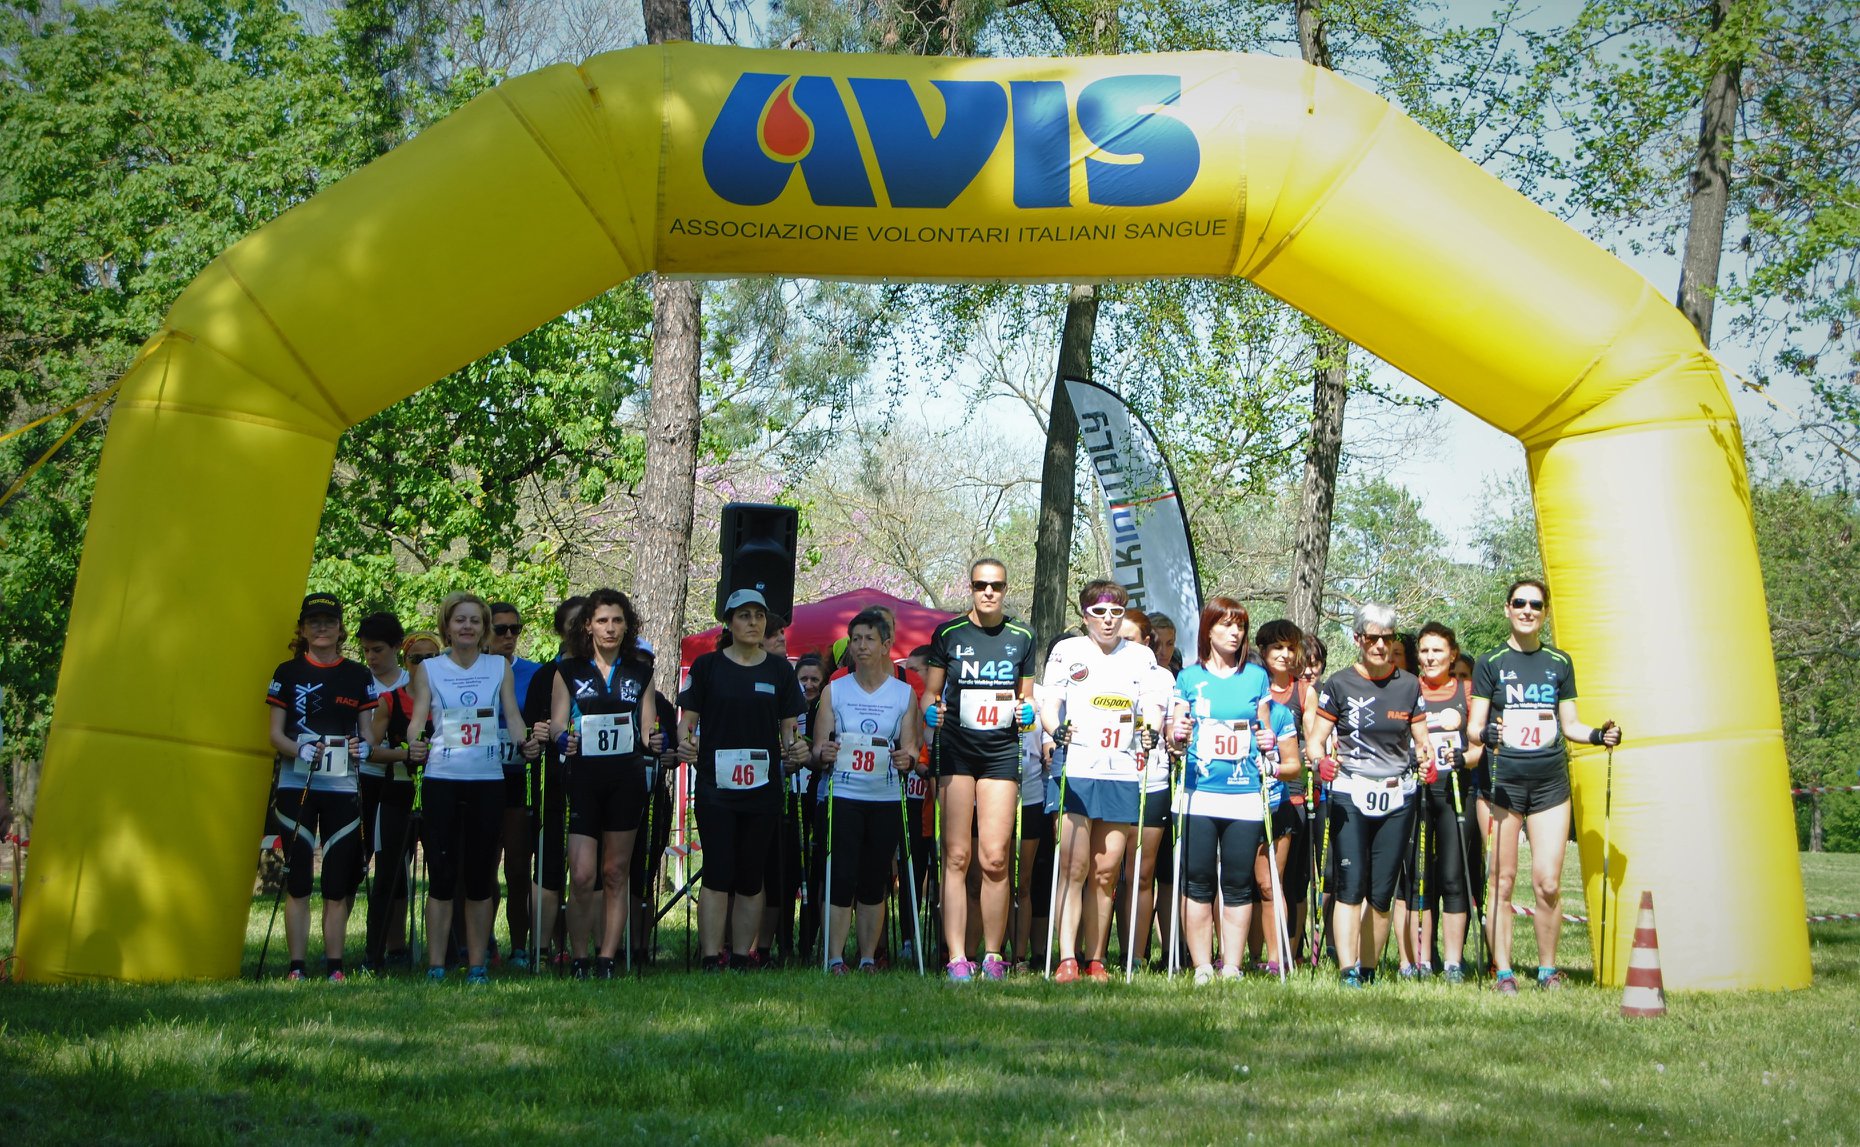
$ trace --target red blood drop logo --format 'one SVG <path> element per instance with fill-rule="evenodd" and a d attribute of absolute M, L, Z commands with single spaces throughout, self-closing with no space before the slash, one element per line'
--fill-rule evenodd
<path fill-rule="evenodd" d="M 798 161 L 807 151 L 812 144 L 813 130 L 811 123 L 795 104 L 793 97 L 794 81 L 790 80 L 777 91 L 764 114 L 761 130 L 763 144 L 772 157 L 788 162 Z"/>

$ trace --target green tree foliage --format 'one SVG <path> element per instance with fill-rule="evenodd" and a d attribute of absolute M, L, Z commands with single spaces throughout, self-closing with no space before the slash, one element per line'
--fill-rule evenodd
<path fill-rule="evenodd" d="M 355 112 L 340 80 L 333 45 L 303 33 L 294 16 L 262 0 L 128 0 L 111 8 L 73 7 L 52 16 L 0 6 L 0 425 L 17 426 L 106 388 L 124 370 L 180 291 L 214 255 L 243 234 L 339 178 L 363 159 L 348 130 Z M 21 757 L 35 757 L 47 723 L 104 421 L 87 424 L 0 512 L 0 581 L 6 604 L 0 620 L 9 750 Z M 0 445 L 0 473 L 8 484 L 70 427 L 66 417 Z"/>
<path fill-rule="evenodd" d="M 1853 785 L 1860 756 L 1860 633 L 1860 506 L 1850 494 L 1819 492 L 1803 483 L 1782 481 L 1757 485 L 1751 492 L 1784 715 L 1784 730 L 1792 783 L 1798 787 Z M 1825 847 L 1839 851 L 1860 851 L 1860 800 L 1850 793 L 1823 800 Z M 1812 803 L 1798 803 L 1805 847 Z"/>

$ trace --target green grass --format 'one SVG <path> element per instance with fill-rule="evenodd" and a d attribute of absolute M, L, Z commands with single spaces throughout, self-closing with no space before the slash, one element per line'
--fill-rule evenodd
<path fill-rule="evenodd" d="M 1621 1020 L 1618 993 L 1579 982 L 1565 993 L 1504 998 L 1469 988 L 1388 983 L 1357 994 L 1309 980 L 1284 987 L 1262 979 L 1201 989 L 1151 976 L 1132 986 L 1051 985 L 1034 979 L 960 989 L 902 974 L 832 981 L 805 971 L 700 978 L 673 971 L 607 985 L 505 978 L 483 991 L 409 981 L 0 988 L 0 1135 L 9 1145 L 45 1142 L 763 1142 L 1213 1143 L 1357 1139 L 1744 1141 L 1860 1141 L 1854 1049 L 1860 1046 L 1860 924 L 1811 928 L 1817 987 L 1793 994 L 1672 994 L 1664 1021 Z M 1804 856 L 1811 911 L 1855 910 L 1860 903 L 1860 856 Z M 1586 969 L 1586 938 L 1573 928 L 1565 934 L 1565 964 Z M 250 943 L 254 960 L 265 914 L 256 910 Z"/>

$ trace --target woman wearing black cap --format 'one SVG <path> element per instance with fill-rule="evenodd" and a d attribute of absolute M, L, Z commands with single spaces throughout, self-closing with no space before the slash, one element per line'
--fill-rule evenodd
<path fill-rule="evenodd" d="M 724 645 L 695 659 L 681 705 L 678 758 L 697 767 L 696 815 L 704 850 L 703 886 L 699 899 L 700 946 L 704 970 L 722 969 L 726 916 L 737 966 L 753 967 L 753 942 L 764 904 L 765 856 L 780 815 L 782 792 L 779 776 L 784 762 L 795 768 L 806 761 L 809 749 L 797 733 L 797 720 L 805 710 L 805 700 L 794 671 L 785 658 L 770 656 L 762 646 L 769 619 L 765 597 L 753 589 L 733 591 L 724 605 Z"/>
<path fill-rule="evenodd" d="M 280 757 L 274 811 L 285 838 L 287 901 L 285 916 L 291 980 L 305 980 L 314 851 L 320 839 L 323 852 L 322 888 L 326 975 L 333 982 L 344 981 L 343 948 L 348 919 L 362 867 L 362 841 L 356 767 L 369 753 L 361 715 L 377 707 L 376 688 L 369 669 L 342 656 L 345 631 L 341 604 L 332 594 L 313 593 L 303 598 L 291 660 L 278 665 L 269 686 L 270 740 Z"/>

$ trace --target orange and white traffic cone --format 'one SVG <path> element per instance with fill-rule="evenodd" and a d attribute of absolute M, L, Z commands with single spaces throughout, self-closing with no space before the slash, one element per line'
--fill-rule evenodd
<path fill-rule="evenodd" d="M 1641 893 L 1639 915 L 1627 972 L 1620 1014 L 1625 1017 L 1651 1017 L 1664 1016 L 1666 1011 L 1651 890 Z"/>

